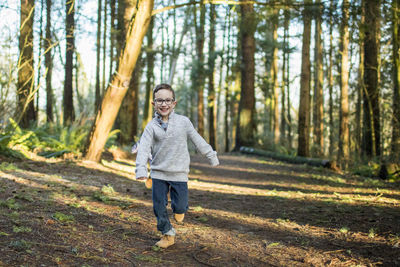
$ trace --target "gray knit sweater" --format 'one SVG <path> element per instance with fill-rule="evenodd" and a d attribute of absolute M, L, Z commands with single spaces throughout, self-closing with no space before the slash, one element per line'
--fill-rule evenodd
<path fill-rule="evenodd" d="M 190 139 L 193 143 L 198 151 L 204 156 L 208 158 L 210 165 L 215 166 L 219 165 L 217 154 L 212 148 L 197 132 L 188 118 L 173 112 L 169 115 L 168 127 L 166 131 L 162 128 L 160 124 L 155 118 L 147 124 L 141 138 L 136 160 L 136 177 L 148 177 L 147 164 L 150 153 L 152 156 L 150 167 L 150 177 L 163 180 L 172 181 L 180 181 L 184 182 L 188 181 L 190 158 L 187 139 Z"/>

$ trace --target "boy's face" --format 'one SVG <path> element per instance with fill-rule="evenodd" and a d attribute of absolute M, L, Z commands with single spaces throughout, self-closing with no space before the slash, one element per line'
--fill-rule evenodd
<path fill-rule="evenodd" d="M 161 89 L 155 93 L 155 98 L 152 104 L 157 112 L 163 117 L 163 118 L 168 119 L 169 114 L 172 112 L 177 102 L 173 98 L 173 93 L 169 90 L 165 89 Z"/>

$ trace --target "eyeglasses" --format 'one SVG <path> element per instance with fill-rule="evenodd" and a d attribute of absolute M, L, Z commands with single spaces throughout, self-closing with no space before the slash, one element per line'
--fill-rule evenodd
<path fill-rule="evenodd" d="M 162 105 L 164 102 L 168 105 L 171 105 L 174 101 L 174 99 L 169 98 L 165 99 L 157 98 L 154 100 L 158 105 Z"/>

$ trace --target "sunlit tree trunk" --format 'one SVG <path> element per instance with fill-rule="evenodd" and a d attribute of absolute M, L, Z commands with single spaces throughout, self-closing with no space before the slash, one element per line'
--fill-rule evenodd
<path fill-rule="evenodd" d="M 255 92 L 254 88 L 255 74 L 255 61 L 254 57 L 255 51 L 255 39 L 254 35 L 257 24 L 254 11 L 254 8 L 252 4 L 241 4 L 240 9 L 241 18 L 240 25 L 240 32 L 241 54 L 242 62 L 240 66 L 241 72 L 241 92 L 240 97 L 238 117 L 235 150 L 239 150 L 241 146 L 253 146 L 255 143 L 255 132 L 256 128 L 255 121 Z"/>
<path fill-rule="evenodd" d="M 272 22 L 273 50 L 271 69 L 271 73 L 273 90 L 273 127 L 274 145 L 279 143 L 280 134 L 279 129 L 280 131 L 279 124 L 279 96 L 278 73 L 278 26 L 279 20 L 278 16 L 279 12 L 279 9 L 273 8 Z"/>
<path fill-rule="evenodd" d="M 217 146 L 216 137 L 216 127 L 215 96 L 214 74 L 216 53 L 215 52 L 215 38 L 216 16 L 215 5 L 210 5 L 210 29 L 209 44 L 208 72 L 209 70 L 208 77 L 208 122 L 209 130 L 208 128 L 209 136 L 209 142 L 215 151 Z"/>
<path fill-rule="evenodd" d="M 309 152 L 310 118 L 309 114 L 310 112 L 310 70 L 311 72 L 310 63 L 310 47 L 311 25 L 311 15 L 309 10 L 310 8 L 306 6 L 303 12 L 303 27 L 302 54 L 301 72 L 300 89 L 299 115 L 298 130 L 298 156 L 302 156 L 307 157 L 311 154 Z M 312 3 L 312 0 L 306 0 L 304 3 L 308 5 Z"/>
<path fill-rule="evenodd" d="M 46 118 L 47 122 L 54 122 L 53 107 L 53 99 L 52 78 L 53 66 L 52 51 L 52 47 L 51 24 L 51 18 L 52 0 L 46 0 L 46 21 L 45 38 L 44 42 L 45 56 L 46 80 Z"/>
<path fill-rule="evenodd" d="M 75 47 L 75 37 L 74 39 L 75 23 L 74 17 L 75 11 L 75 0 L 66 0 L 66 52 L 65 75 L 64 85 L 63 106 L 63 114 L 64 116 L 63 121 L 64 125 L 69 125 L 74 121 L 75 113 L 74 115 L 73 96 L 73 73 L 74 65 L 73 58 Z"/>
<path fill-rule="evenodd" d="M 290 64 L 289 37 L 289 33 L 290 15 L 289 11 L 285 8 L 284 15 L 284 35 L 287 39 L 286 44 L 286 51 L 287 56 L 286 61 L 286 76 L 285 74 L 286 82 L 286 88 L 287 116 L 288 134 L 287 132 L 288 140 L 288 145 L 289 149 L 291 149 L 293 144 L 292 139 L 292 127 L 291 110 L 290 89 Z M 292 0 L 286 0 L 286 3 L 290 4 Z M 286 120 L 286 115 L 285 118 Z"/>
<path fill-rule="evenodd" d="M 287 30 L 288 24 L 286 11 L 284 11 L 284 31 L 282 47 L 282 71 L 281 92 L 281 113 L 280 118 L 281 116 L 280 125 L 280 142 L 283 146 L 288 140 L 287 141 L 286 131 L 286 127 L 287 123 L 286 122 L 287 118 L 286 113 L 286 87 L 287 83 L 286 78 L 286 74 L 288 51 L 287 46 L 288 48 L 288 39 Z"/>
<path fill-rule="evenodd" d="M 400 0 L 393 0 L 392 4 L 393 16 L 393 60 L 394 64 L 393 71 L 393 79 L 394 83 L 393 90 L 393 107 L 392 130 L 391 153 L 392 158 L 400 164 L 400 29 L 399 25 L 400 15 Z"/>
<path fill-rule="evenodd" d="M 35 7 L 34 4 L 34 0 L 21 0 L 20 24 L 19 47 L 18 77 L 17 93 L 18 97 L 18 107 L 16 115 L 17 115 L 19 124 L 21 127 L 26 128 L 34 121 L 36 121 L 36 116 L 34 104 L 34 96 L 35 92 L 34 87 L 34 76 L 33 33 L 34 11 Z"/>
<path fill-rule="evenodd" d="M 339 145 L 338 162 L 342 162 L 341 166 L 342 165 L 346 166 L 349 159 L 349 107 L 348 90 L 349 68 L 348 56 L 349 34 L 348 28 L 349 10 L 349 0 L 343 0 L 342 7 L 342 13 L 341 30 L 340 37 L 341 71 L 340 75 L 341 81 L 340 90 L 341 88 L 340 97 L 340 116 L 339 139 Z"/>
<path fill-rule="evenodd" d="M 363 150 L 368 159 L 376 156 L 380 156 L 380 128 L 379 85 L 379 76 L 380 66 L 379 62 L 380 54 L 380 16 L 381 1 L 379 0 L 372 1 L 368 0 L 363 0 L 365 11 L 365 34 L 364 49 L 365 53 L 364 64 L 364 80 L 365 88 L 363 105 L 364 107 L 364 117 Z"/>
<path fill-rule="evenodd" d="M 314 87 L 314 113 L 313 119 L 314 126 L 315 154 L 318 156 L 322 156 L 324 152 L 323 123 L 323 80 L 324 76 L 323 69 L 323 53 L 322 30 L 322 19 L 323 7 L 321 4 L 321 0 L 317 0 L 315 4 L 318 4 L 318 11 L 316 12 L 315 29 L 315 64 Z"/>
<path fill-rule="evenodd" d="M 141 0 L 138 5 L 138 9 L 134 19 L 130 23 L 127 33 L 125 45 L 120 54 L 117 70 L 113 76 L 107 89 L 100 108 L 97 115 L 89 137 L 88 148 L 85 156 L 86 160 L 99 161 L 109 133 L 112 127 L 123 99 L 128 89 L 130 79 L 140 53 L 142 42 L 151 19 L 151 13 L 153 9 L 153 0 Z"/>

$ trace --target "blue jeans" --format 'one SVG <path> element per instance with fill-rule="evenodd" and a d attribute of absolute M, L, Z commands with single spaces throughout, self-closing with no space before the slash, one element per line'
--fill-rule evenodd
<path fill-rule="evenodd" d="M 157 219 L 157 229 L 163 234 L 165 234 L 171 230 L 174 230 L 170 222 L 167 209 L 168 201 L 167 195 L 170 190 L 171 203 L 171 207 L 174 213 L 180 214 L 185 213 L 188 209 L 188 189 L 187 182 L 180 182 L 166 181 L 157 179 L 153 179 L 152 190 L 153 210 L 155 215 Z"/>

